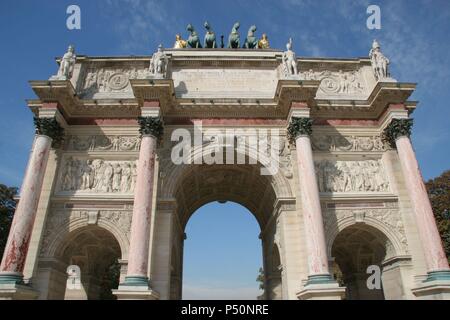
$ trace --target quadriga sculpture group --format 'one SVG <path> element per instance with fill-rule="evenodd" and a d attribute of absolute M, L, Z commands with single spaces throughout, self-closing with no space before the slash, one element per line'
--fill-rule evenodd
<path fill-rule="evenodd" d="M 259 40 L 255 35 L 257 28 L 255 25 L 250 26 L 247 36 L 243 42 L 241 42 L 239 33 L 240 23 L 236 22 L 233 26 L 228 38 L 227 48 L 231 48 L 260 49 L 268 49 L 270 46 L 267 35 L 264 33 Z M 177 49 L 182 48 L 219 48 L 215 34 L 210 23 L 206 21 L 204 25 L 206 32 L 204 39 L 203 45 L 201 44 L 199 36 L 192 24 L 188 24 L 186 29 L 189 33 L 188 41 L 183 40 L 179 34 L 176 35 L 176 40 L 173 47 Z M 223 41 L 224 37 L 222 34 L 220 47 L 224 49 L 225 45 Z"/>
<path fill-rule="evenodd" d="M 62 184 L 61 191 L 103 192 L 110 193 L 132 193 L 136 182 L 137 172 L 136 161 L 107 161 L 100 159 L 76 159 L 71 157 L 67 159 L 62 178 Z"/>

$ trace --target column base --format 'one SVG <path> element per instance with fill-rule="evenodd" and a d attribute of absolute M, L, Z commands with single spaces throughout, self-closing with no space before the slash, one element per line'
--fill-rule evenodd
<path fill-rule="evenodd" d="M 117 296 L 118 300 L 159 300 L 159 293 L 155 291 L 150 288 L 148 278 L 143 276 L 127 276 L 124 283 L 120 284 L 118 290 L 113 290 L 113 295 Z"/>
<path fill-rule="evenodd" d="M 22 284 L 10 283 L 0 283 L 0 300 L 34 300 L 38 298 L 39 292 L 27 285 Z"/>
<path fill-rule="evenodd" d="M 334 280 L 330 274 L 325 274 L 323 275 L 317 275 L 309 276 L 307 282 L 302 290 L 297 293 L 297 298 L 301 300 L 342 300 L 345 296 L 346 287 L 340 287 L 338 283 Z"/>
<path fill-rule="evenodd" d="M 24 284 L 23 278 L 23 274 L 18 272 L 0 272 L 0 285 L 5 284 L 17 284 L 21 285 Z"/>
<path fill-rule="evenodd" d="M 427 279 L 423 281 L 419 287 L 412 289 L 413 294 L 419 299 L 424 300 L 450 300 L 450 270 L 445 270 L 441 271 L 433 271 L 428 273 Z"/>

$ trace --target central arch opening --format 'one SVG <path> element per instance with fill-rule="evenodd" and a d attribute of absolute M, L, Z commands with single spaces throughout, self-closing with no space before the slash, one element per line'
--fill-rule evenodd
<path fill-rule="evenodd" d="M 260 288 L 260 282 L 257 281 L 259 270 L 263 265 L 261 241 L 258 237 L 261 231 L 256 219 L 248 209 L 235 202 L 216 201 L 207 204 L 196 210 L 187 223 L 185 230 L 186 238 L 184 242 L 183 275 L 182 297 L 189 300 L 194 299 L 238 299 L 255 300 L 264 293 Z"/>
<path fill-rule="evenodd" d="M 227 165 L 218 164 L 210 165 L 196 165 L 174 166 L 166 169 L 165 184 L 160 196 L 174 199 L 174 231 L 171 244 L 169 299 L 280 299 L 282 294 L 281 277 L 281 262 L 275 241 L 277 199 L 291 197 L 290 189 L 281 174 L 270 176 L 261 175 L 261 164 Z"/>

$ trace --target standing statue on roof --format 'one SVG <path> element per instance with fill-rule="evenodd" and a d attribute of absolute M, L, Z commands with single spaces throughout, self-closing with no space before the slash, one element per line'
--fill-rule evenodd
<path fill-rule="evenodd" d="M 372 46 L 372 48 L 369 53 L 369 56 L 371 60 L 372 67 L 376 80 L 380 81 L 385 79 L 390 78 L 388 67 L 388 66 L 390 62 L 388 58 L 381 52 L 381 48 L 379 43 L 375 40 L 374 39 Z"/>
<path fill-rule="evenodd" d="M 187 42 L 181 38 L 181 37 L 178 33 L 176 36 L 176 40 L 173 47 L 175 49 L 186 48 L 187 46 Z"/>
<path fill-rule="evenodd" d="M 261 49 L 269 49 L 270 47 L 270 46 L 267 35 L 268 34 L 264 33 L 263 32 L 262 37 L 258 42 L 258 48 Z"/>
<path fill-rule="evenodd" d="M 149 70 L 150 76 L 155 77 L 165 77 L 167 69 L 168 63 L 168 58 L 166 54 L 164 52 L 161 43 L 158 47 L 158 51 L 154 53 L 151 59 Z"/>
<path fill-rule="evenodd" d="M 199 37 L 193 26 L 194 25 L 188 24 L 186 29 L 190 32 L 190 34 L 187 42 L 190 48 L 202 48 Z"/>
<path fill-rule="evenodd" d="M 73 74 L 73 72 L 76 60 L 75 50 L 73 46 L 71 44 L 68 48 L 68 50 L 61 59 L 59 69 L 57 75 L 51 77 L 51 80 L 70 80 Z"/>
<path fill-rule="evenodd" d="M 298 75 L 297 62 L 296 55 L 294 51 L 292 51 L 292 38 L 290 38 L 288 43 L 286 45 L 287 51 L 283 52 L 282 60 L 284 73 L 286 77 L 292 76 L 296 76 Z"/>

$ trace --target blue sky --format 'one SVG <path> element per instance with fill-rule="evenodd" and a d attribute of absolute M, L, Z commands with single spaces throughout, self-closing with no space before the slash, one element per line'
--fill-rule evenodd
<path fill-rule="evenodd" d="M 217 34 L 227 36 L 234 22 L 240 20 L 242 37 L 252 23 L 258 26 L 258 34 L 267 33 L 272 47 L 283 49 L 289 36 L 293 38 L 295 52 L 300 56 L 351 57 L 367 56 L 373 38 L 380 40 L 384 53 L 391 59 L 391 74 L 400 81 L 419 83 L 412 99 L 421 101 L 414 115 L 413 141 L 424 178 L 429 179 L 450 168 L 450 92 L 449 88 L 450 78 L 450 4 L 449 0 L 395 1 L 308 0 L 248 1 L 146 1 L 135 0 L 57 1 L 1 0 L 0 5 L 0 28 L 2 72 L 0 79 L 0 151 L 0 182 L 9 185 L 20 186 L 33 136 L 32 116 L 25 104 L 25 99 L 35 97 L 26 81 L 46 79 L 58 70 L 53 57 L 62 55 L 69 44 L 74 43 L 78 54 L 91 55 L 150 55 L 160 42 L 166 47 L 172 47 L 175 33 L 181 33 L 186 38 L 185 26 L 191 22 L 203 36 L 203 21 L 208 20 Z M 201 234 L 203 242 L 192 235 L 185 256 L 185 284 L 201 275 L 205 284 L 217 279 L 235 287 L 250 286 L 257 273 L 255 269 L 259 262 L 242 266 L 232 277 L 224 271 L 230 258 L 261 251 L 259 241 L 241 244 L 242 239 L 216 237 L 219 231 L 238 226 L 245 226 L 257 236 L 252 230 L 256 222 L 246 221 L 254 218 L 242 209 L 227 205 L 212 208 L 210 213 L 198 213 L 188 224 L 188 234 Z M 204 242 L 219 244 L 225 254 L 216 256 L 217 267 L 207 272 L 202 262 L 188 260 L 200 253 Z M 81 7 L 82 29 L 78 31 L 66 30 L 66 7 L 75 3 Z M 381 9 L 382 30 L 367 30 L 366 25 L 366 9 L 369 4 L 378 4 Z M 204 232 L 206 226 L 217 226 L 217 232 Z M 243 251 L 230 253 L 230 248 Z M 239 275 L 248 275 L 245 281 Z"/>

